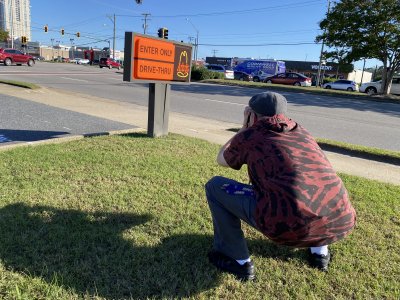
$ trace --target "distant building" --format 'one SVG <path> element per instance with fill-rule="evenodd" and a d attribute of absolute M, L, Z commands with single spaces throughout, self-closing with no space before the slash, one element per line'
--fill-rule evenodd
<path fill-rule="evenodd" d="M 208 64 L 217 64 L 222 65 L 226 67 L 231 67 L 232 65 L 232 58 L 228 57 L 206 57 L 205 63 L 206 62 Z"/>
<path fill-rule="evenodd" d="M 315 76 L 318 72 L 319 66 L 319 62 L 305 61 L 294 61 L 284 60 L 286 65 L 286 72 L 297 72 L 302 73 L 310 77 Z M 321 65 L 321 73 L 326 77 L 346 78 L 348 74 L 354 70 L 354 66 L 351 64 L 340 64 L 331 62 L 327 62 L 326 65 Z"/>
<path fill-rule="evenodd" d="M 9 32 L 9 37 L 14 40 L 19 39 L 23 36 L 25 36 L 29 42 L 31 39 L 31 27 L 30 4 L 30 0 L 0 0 L 0 28 L 5 31 Z"/>

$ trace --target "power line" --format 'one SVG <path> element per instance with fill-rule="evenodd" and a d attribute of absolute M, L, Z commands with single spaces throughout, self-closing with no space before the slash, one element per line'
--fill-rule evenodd
<path fill-rule="evenodd" d="M 270 11 L 271 10 L 276 10 L 292 8 L 297 8 L 315 5 L 317 3 L 323 2 L 323 0 L 314 0 L 312 1 L 306 1 L 299 3 L 289 3 L 285 5 L 272 6 L 260 8 L 250 9 L 244 10 L 224 11 L 220 12 L 202 13 L 195 14 L 175 15 L 157 15 L 159 16 L 152 15 L 153 18 L 178 18 L 180 17 L 185 18 L 189 17 L 212 16 L 216 16 L 234 14 L 244 14 L 262 12 L 266 10 Z M 138 18 L 141 16 L 131 15 L 118 15 L 116 16 L 125 17 Z"/>
<path fill-rule="evenodd" d="M 201 13 L 195 14 L 185 15 L 153 16 L 155 18 L 168 18 L 187 17 L 210 16 L 216 16 L 234 14 L 245 14 L 259 12 L 263 12 L 266 10 L 270 11 L 271 10 L 275 10 L 291 8 L 296 8 L 314 5 L 317 3 L 320 3 L 324 1 L 322 0 L 315 0 L 311 1 L 306 1 L 299 3 L 289 3 L 285 5 L 272 6 L 260 8 L 241 10 L 228 11 L 205 13 Z"/>
<path fill-rule="evenodd" d="M 294 43 L 275 43 L 255 44 L 204 44 L 200 43 L 199 45 L 204 46 L 223 47 L 250 47 L 269 46 L 287 46 L 306 45 L 317 45 L 321 43 L 315 42 L 296 42 Z"/>

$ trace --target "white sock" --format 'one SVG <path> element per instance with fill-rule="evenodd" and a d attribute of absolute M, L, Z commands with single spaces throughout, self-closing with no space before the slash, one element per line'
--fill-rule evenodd
<path fill-rule="evenodd" d="M 244 265 L 246 263 L 251 261 L 251 259 L 249 258 L 242 260 L 236 260 L 240 265 Z"/>
<path fill-rule="evenodd" d="M 311 253 L 321 255 L 326 255 L 324 256 L 328 255 L 328 247 L 326 244 L 325 246 L 315 247 L 310 247 Z"/>

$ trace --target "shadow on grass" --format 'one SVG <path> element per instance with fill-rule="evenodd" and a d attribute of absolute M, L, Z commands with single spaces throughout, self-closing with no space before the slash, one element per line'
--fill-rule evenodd
<path fill-rule="evenodd" d="M 0 258 L 6 268 L 11 271 L 21 272 L 44 279 L 50 284 L 57 283 L 81 295 L 100 296 L 108 299 L 135 298 L 140 299 L 156 297 L 168 298 L 190 296 L 214 287 L 218 284 L 218 274 L 206 260 L 206 254 L 212 242 L 212 237 L 203 235 L 175 235 L 160 241 L 157 245 L 135 246 L 135 241 L 123 239 L 123 233 L 144 224 L 151 219 L 151 215 L 143 215 L 112 213 L 87 213 L 77 210 L 63 210 L 47 206 L 28 206 L 22 203 L 5 206 L 0 211 Z M 146 233 L 140 227 L 139 236 L 145 240 Z M 152 241 L 151 230 L 147 239 Z"/>

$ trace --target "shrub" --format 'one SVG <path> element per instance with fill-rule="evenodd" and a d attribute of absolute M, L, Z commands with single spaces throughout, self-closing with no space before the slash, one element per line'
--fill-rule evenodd
<path fill-rule="evenodd" d="M 323 83 L 322 84 L 333 82 L 339 79 L 334 78 L 331 78 L 327 77 L 323 79 Z"/>
<path fill-rule="evenodd" d="M 200 66 L 192 66 L 191 75 L 191 80 L 197 80 L 216 79 L 224 79 L 224 74 L 220 72 L 216 72 L 208 70 L 207 68 Z"/>

